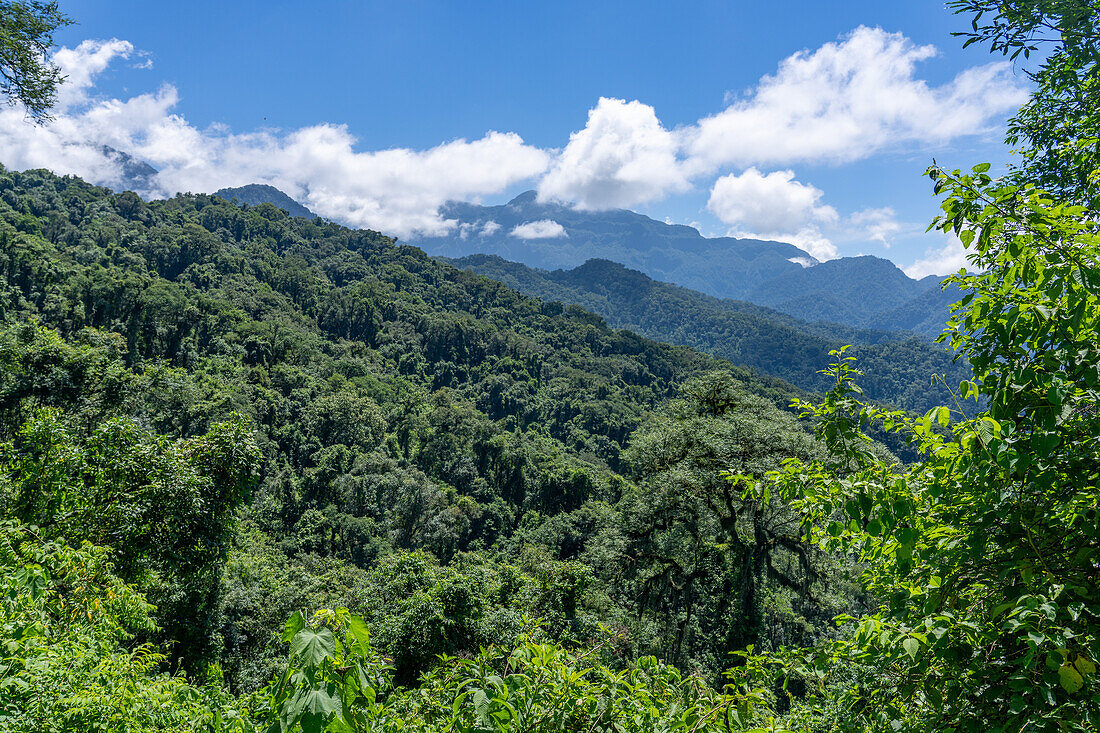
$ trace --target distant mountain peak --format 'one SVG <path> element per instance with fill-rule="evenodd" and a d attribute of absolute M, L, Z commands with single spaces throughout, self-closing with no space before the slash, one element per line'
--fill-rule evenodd
<path fill-rule="evenodd" d="M 146 162 L 127 153 L 107 145 L 101 145 L 100 149 L 102 154 L 118 166 L 121 177 L 115 186 L 110 187 L 118 192 L 125 190 L 146 193 L 155 189 L 155 178 L 158 171 Z"/>
<path fill-rule="evenodd" d="M 518 195 L 508 202 L 507 206 L 516 207 L 526 206 L 537 203 L 537 192 L 533 190 L 528 190 Z"/>
<path fill-rule="evenodd" d="M 270 203 L 286 211 L 292 216 L 298 216 L 312 219 L 318 217 L 315 213 L 280 190 L 268 184 L 250 184 L 245 186 L 221 189 L 212 194 L 225 199 L 255 206 L 264 203 Z"/>

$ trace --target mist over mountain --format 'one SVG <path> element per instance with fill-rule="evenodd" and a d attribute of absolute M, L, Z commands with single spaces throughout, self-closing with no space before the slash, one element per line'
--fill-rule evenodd
<path fill-rule="evenodd" d="M 414 237 L 410 241 L 433 255 L 454 258 L 485 253 L 544 270 L 573 269 L 594 258 L 614 261 L 658 280 L 687 287 L 715 297 L 749 301 L 809 321 L 824 321 L 869 328 L 913 330 L 925 334 L 938 333 L 946 319 L 952 296 L 939 297 L 939 278 L 911 279 L 889 260 L 872 256 L 852 257 L 821 263 L 801 249 L 786 243 L 727 237 L 709 238 L 690 226 L 664 223 L 630 210 L 581 211 L 560 204 L 539 202 L 534 191 L 527 191 L 501 206 L 484 206 L 455 202 L 445 205 L 442 216 L 457 223 L 448 236 Z"/>
<path fill-rule="evenodd" d="M 109 187 L 116 192 L 128 191 L 147 192 L 156 189 L 154 179 L 158 171 L 146 162 L 130 154 L 103 144 L 101 151 L 111 162 L 118 166 L 120 178 Z"/>

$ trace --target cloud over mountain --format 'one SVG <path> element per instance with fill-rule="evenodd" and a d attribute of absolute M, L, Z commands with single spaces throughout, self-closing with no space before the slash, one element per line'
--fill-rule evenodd
<path fill-rule="evenodd" d="M 514 227 L 509 234 L 514 237 L 527 240 L 536 239 L 552 239 L 569 237 L 564 228 L 559 222 L 547 219 L 522 223 Z"/>
<path fill-rule="evenodd" d="M 571 134 L 569 142 L 556 158 L 538 188 L 540 199 L 573 203 L 583 209 L 626 208 L 660 198 L 670 192 L 686 190 L 690 185 L 677 158 L 678 145 L 677 136 L 662 126 L 653 107 L 637 101 L 601 98 L 589 114 L 585 128 Z"/>
<path fill-rule="evenodd" d="M 639 100 L 599 98 L 584 124 L 558 149 L 531 146 L 516 132 L 490 130 L 478 139 L 453 139 L 428 148 L 365 149 L 345 124 L 326 123 L 288 130 L 233 130 L 221 125 L 196 127 L 180 111 L 180 94 L 171 84 L 123 99 L 96 95 L 96 77 L 112 65 L 141 55 L 125 40 L 86 41 L 53 54 L 68 78 L 49 126 L 28 125 L 20 108 L 0 108 L 0 161 L 13 168 L 46 167 L 117 187 L 125 180 L 118 156 L 104 150 L 105 145 L 151 163 L 157 170 L 143 196 L 167 196 L 179 191 L 208 191 L 254 183 L 272 184 L 326 218 L 404 236 L 446 233 L 457 225 L 439 212 L 447 200 L 476 202 L 524 183 L 535 185 L 541 198 L 589 210 L 638 206 L 686 191 L 711 190 L 708 208 L 724 223 L 758 234 L 783 238 L 826 258 L 836 251 L 828 226 L 841 226 L 845 233 L 886 244 L 898 227 L 883 211 L 842 216 L 826 202 L 821 189 L 797 180 L 789 167 L 798 163 L 837 163 L 856 160 L 899 145 L 940 143 L 987 130 L 1025 98 L 1026 91 L 1005 62 L 970 68 L 938 86 L 917 77 L 917 66 L 936 54 L 934 47 L 917 45 L 901 34 L 862 26 L 835 42 L 794 54 L 723 109 L 682 127 L 666 127 L 654 107 Z"/>

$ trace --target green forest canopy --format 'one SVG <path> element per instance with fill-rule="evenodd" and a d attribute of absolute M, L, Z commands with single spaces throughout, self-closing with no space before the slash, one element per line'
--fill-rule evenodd
<path fill-rule="evenodd" d="M 0 173 L 0 306 L 5 324 L 0 336 L 0 564 L 0 730 L 913 730 L 1092 730 L 1099 716 L 1100 556 L 1100 244 L 1093 210 L 1096 139 L 1090 99 L 1097 77 L 1096 3 L 1035 0 L 1010 4 L 954 3 L 974 18 L 974 38 L 1009 54 L 1052 27 L 1059 42 L 1035 72 L 1036 93 L 1010 127 L 1026 154 L 1007 178 L 931 168 L 944 213 L 936 225 L 969 247 L 974 273 L 954 278 L 966 293 L 945 337 L 974 370 L 955 403 L 918 417 L 865 403 L 846 351 L 834 353 L 831 389 L 822 401 L 709 357 L 614 330 L 581 308 L 541 303 L 377 235 L 200 195 L 152 203 L 39 171 Z M 919 460 L 902 462 L 865 432 L 918 452 Z"/>

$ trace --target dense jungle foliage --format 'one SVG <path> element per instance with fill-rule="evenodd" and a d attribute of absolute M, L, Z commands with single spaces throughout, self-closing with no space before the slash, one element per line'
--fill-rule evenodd
<path fill-rule="evenodd" d="M 974 20 L 968 39 L 1008 55 L 1029 53 L 1046 39 L 1033 98 L 1009 125 L 1022 161 L 1003 179 L 934 166 L 928 171 L 945 212 L 933 226 L 959 237 L 971 254 L 971 271 L 951 278 L 964 294 L 943 338 L 973 369 L 951 403 L 918 416 L 865 402 L 849 352 L 832 353 L 829 392 L 821 399 L 701 354 L 617 331 L 583 309 L 538 301 L 375 234 L 193 194 L 153 203 L 40 171 L 0 171 L 0 638 L 0 731 L 732 731 L 1092 731 L 1100 720 L 1100 337 L 1100 239 L 1095 211 L 1100 4 L 1055 0 L 997 4 L 960 0 L 951 5 Z M 871 431 L 918 456 L 900 461 Z"/>
<path fill-rule="evenodd" d="M 793 455 L 810 459 L 820 448 L 786 405 L 801 393 L 788 385 L 691 351 L 614 330 L 588 311 L 524 297 L 493 281 L 450 267 L 380 235 L 290 216 L 274 206 L 240 207 L 210 195 L 149 202 L 41 171 L 0 174 L 0 249 L 3 265 L 0 420 L 4 435 L 2 511 L 12 522 L 12 558 L 47 547 L 94 545 L 117 577 L 153 605 L 126 644 L 151 644 L 165 655 L 163 665 L 200 677 L 213 668 L 231 693 L 253 693 L 273 678 L 285 656 L 275 632 L 295 610 L 352 607 L 389 660 L 395 685 L 411 685 L 444 654 L 470 655 L 523 638 L 575 648 L 597 643 L 602 661 L 622 665 L 648 653 L 715 684 L 736 648 L 818 640 L 838 611 L 858 609 L 861 595 L 822 584 L 843 565 L 801 545 L 784 514 L 748 502 L 717 474 L 735 463 L 760 475 Z"/>

